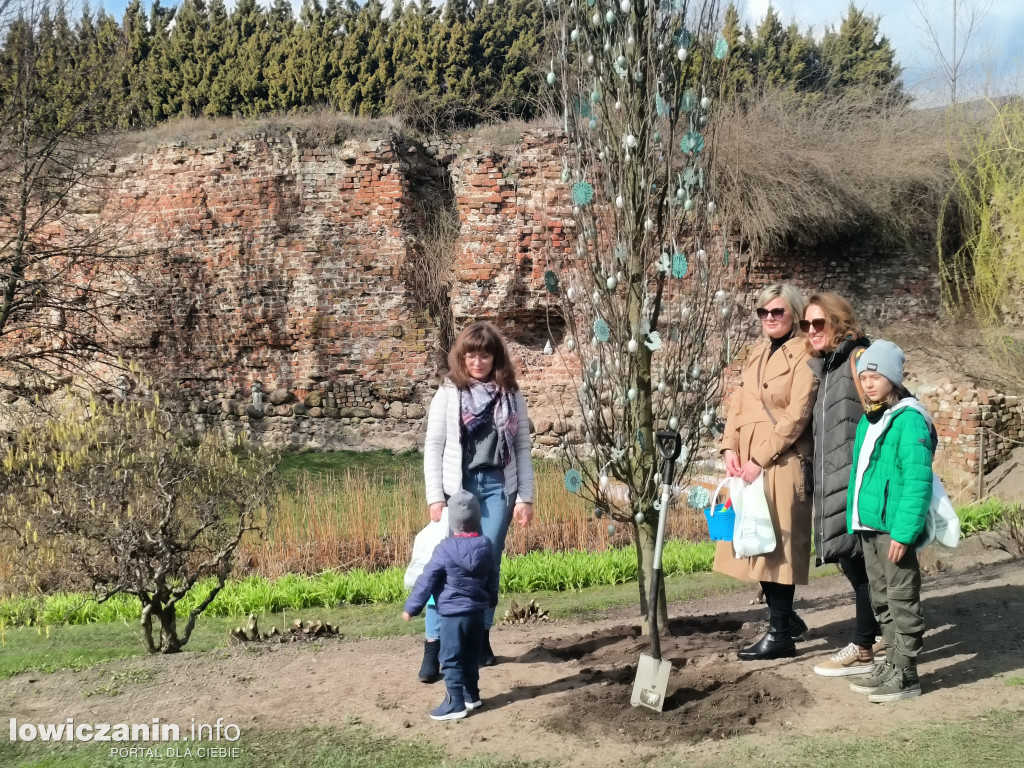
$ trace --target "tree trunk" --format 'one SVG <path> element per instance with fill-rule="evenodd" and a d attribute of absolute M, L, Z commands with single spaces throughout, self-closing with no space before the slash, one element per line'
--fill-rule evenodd
<path fill-rule="evenodd" d="M 175 606 L 172 602 L 171 606 L 165 606 L 159 611 L 158 616 L 161 626 L 161 633 L 160 652 L 164 654 L 180 652 L 182 644 L 177 633 L 177 620 Z"/>
<path fill-rule="evenodd" d="M 656 540 L 656 525 L 645 520 L 642 524 L 634 524 L 638 564 L 638 583 L 640 594 L 640 601 L 643 618 L 642 622 L 645 633 L 651 631 L 648 625 L 649 609 L 649 597 L 650 587 L 653 579 L 654 561 L 654 555 Z M 663 578 L 659 588 L 658 601 L 658 624 L 661 631 L 666 630 L 668 625 L 667 602 L 664 580 Z"/>

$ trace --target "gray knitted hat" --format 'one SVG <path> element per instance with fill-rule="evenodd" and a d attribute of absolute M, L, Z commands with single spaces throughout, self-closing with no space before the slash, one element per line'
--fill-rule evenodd
<path fill-rule="evenodd" d="M 479 503 L 473 494 L 465 490 L 460 490 L 449 498 L 447 503 L 449 524 L 452 533 L 481 533 L 481 513 Z"/>
<path fill-rule="evenodd" d="M 872 343 L 863 353 L 858 360 L 857 367 L 858 373 L 869 371 L 877 372 L 898 387 L 903 383 L 905 356 L 901 348 L 891 342 L 883 340 L 879 340 Z"/>

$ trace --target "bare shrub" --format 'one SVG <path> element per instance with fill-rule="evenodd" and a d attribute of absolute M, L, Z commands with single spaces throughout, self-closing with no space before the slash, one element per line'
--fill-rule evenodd
<path fill-rule="evenodd" d="M 733 233 L 739 235 L 754 254 L 788 242 L 812 246 L 854 233 L 868 234 L 874 241 L 904 243 L 920 234 L 933 237 L 940 208 L 952 181 L 943 113 L 913 110 L 900 103 L 880 101 L 877 95 L 854 92 L 810 104 L 796 94 L 769 89 L 749 102 L 726 104 L 718 116 L 717 150 L 731 161 L 721 166 L 717 181 L 717 194 L 730 219 Z"/>
<path fill-rule="evenodd" d="M 126 134 L 120 140 L 121 154 L 152 149 L 159 145 L 181 142 L 194 147 L 212 143 L 222 145 L 225 140 L 249 138 L 257 134 L 283 136 L 291 131 L 301 132 L 309 141 L 321 146 L 337 145 L 351 139 L 364 140 L 383 137 L 401 132 L 401 122 L 392 118 L 372 118 L 351 115 L 326 107 L 293 113 L 278 113 L 245 119 L 224 117 L 215 118 L 185 117 L 175 119 L 142 131 Z"/>
<path fill-rule="evenodd" d="M 233 565 L 235 551 L 244 535 L 268 516 L 275 461 L 259 455 L 240 456 L 217 437 L 196 441 L 174 428 L 156 400 L 151 404 L 70 399 L 61 414 L 20 432 L 3 456 L 4 471 L 0 477 L 0 550 L 22 554 L 26 563 L 38 562 L 34 551 L 43 546 L 61 553 L 64 568 L 90 585 L 99 603 L 121 592 L 137 597 L 142 605 L 141 625 L 144 644 L 149 652 L 176 653 L 188 642 L 198 617 L 221 591 Z M 188 614 L 184 628 L 178 629 L 177 606 L 201 579 L 213 576 L 217 582 Z"/>

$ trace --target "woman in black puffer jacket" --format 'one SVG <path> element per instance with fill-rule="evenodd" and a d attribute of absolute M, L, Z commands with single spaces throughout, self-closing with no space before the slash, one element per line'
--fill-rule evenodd
<path fill-rule="evenodd" d="M 813 668 L 818 675 L 834 677 L 868 673 L 873 669 L 875 638 L 878 634 L 878 625 L 871 606 L 869 584 L 859 540 L 847 532 L 846 513 L 847 495 L 856 429 L 864 410 L 851 364 L 869 344 L 858 326 L 852 307 L 847 300 L 833 293 L 817 293 L 809 298 L 801 328 L 807 335 L 816 355 L 808 364 L 819 381 L 813 418 L 814 454 L 813 526 L 816 564 L 837 563 L 849 580 L 855 592 L 856 618 L 852 642 Z"/>

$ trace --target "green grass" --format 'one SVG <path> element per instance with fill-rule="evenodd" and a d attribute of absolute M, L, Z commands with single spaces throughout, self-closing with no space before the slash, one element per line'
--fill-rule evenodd
<path fill-rule="evenodd" d="M 984 531 L 992 530 L 1004 517 L 1009 507 L 1006 503 L 996 498 L 988 498 L 979 503 L 965 506 L 956 511 L 960 519 L 962 536 L 966 536 Z"/>
<path fill-rule="evenodd" d="M 968 768 L 1024 765 L 1024 710 L 993 710 L 983 715 L 950 723 L 915 727 L 901 726 L 899 730 L 887 734 L 865 733 L 849 738 L 831 733 L 825 733 L 810 737 L 786 738 L 735 747 L 712 765 L 730 766 L 744 764 L 755 765 L 759 768 L 875 768 Z"/>
<path fill-rule="evenodd" d="M 548 764 L 496 758 L 483 753 L 468 759 L 451 759 L 438 746 L 381 737 L 359 723 L 349 723 L 342 727 L 276 731 L 246 732 L 243 725 L 241 737 L 233 745 L 222 741 L 202 745 L 179 743 L 173 746 L 181 755 L 188 746 L 195 752 L 198 747 L 238 746 L 240 755 L 234 759 L 184 758 L 111 757 L 111 744 L 68 744 L 12 743 L 0 739 L 0 764 L 10 768 L 104 768 L 111 765 L 129 765 L 194 766 L 214 764 L 230 765 L 234 768 L 265 768 L 270 765 L 297 768 L 516 768 L 540 767 Z M 162 744 L 155 747 L 165 755 L 168 746 Z"/>
<path fill-rule="evenodd" d="M 52 672 L 65 669 L 82 670 L 107 661 L 147 655 L 136 622 L 110 622 L 66 626 L 9 628 L 4 631 L 0 648 L 0 679 L 29 671 Z M 418 617 L 408 624 L 401 619 L 401 606 L 397 604 L 375 604 L 259 614 L 259 626 L 264 632 L 272 627 L 287 628 L 296 619 L 326 621 L 338 626 L 347 639 L 410 635 L 423 633 L 423 617 Z M 637 584 L 633 582 L 572 592 L 539 591 L 504 595 L 499 604 L 498 621 L 513 599 L 521 604 L 535 598 L 554 618 L 604 619 L 611 608 L 637 606 L 639 598 Z M 718 574 L 700 573 L 666 578 L 667 598 L 672 602 L 748 588 L 746 584 Z M 227 648 L 229 630 L 242 623 L 240 619 L 202 616 L 199 621 L 185 652 L 202 652 Z M 116 680 L 121 688 L 129 681 Z"/>

